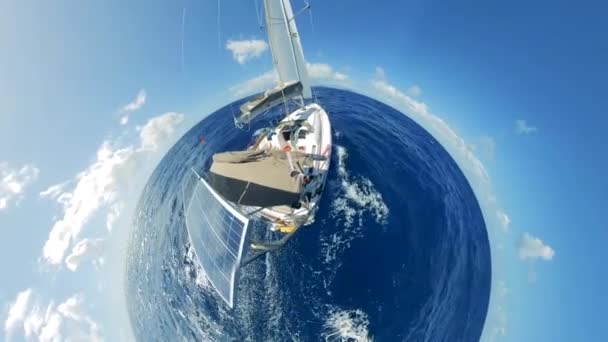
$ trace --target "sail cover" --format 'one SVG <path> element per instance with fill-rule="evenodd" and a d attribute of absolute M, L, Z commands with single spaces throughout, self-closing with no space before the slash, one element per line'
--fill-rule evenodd
<path fill-rule="evenodd" d="M 235 151 L 215 154 L 209 174 L 209 182 L 213 188 L 227 200 L 240 205 L 266 207 L 285 205 L 289 206 L 300 201 L 301 183 L 299 176 L 291 177 L 290 172 L 290 167 L 284 151 L 269 155 L 262 151 Z M 294 162 L 304 165 L 306 161 L 305 155 L 293 153 Z"/>
<path fill-rule="evenodd" d="M 202 267 L 212 285 L 221 298 L 232 308 L 234 304 L 234 295 L 238 272 L 246 241 L 249 219 L 237 211 L 218 195 L 202 178 L 197 175 L 199 178 L 190 201 L 186 209 L 186 226 L 192 245 Z"/>
<path fill-rule="evenodd" d="M 303 86 L 303 97 L 307 99 L 312 97 L 305 60 L 304 61 L 303 52 L 292 8 L 289 0 L 265 0 L 264 2 L 268 35 L 274 62 L 281 84 L 293 81 L 300 81 Z"/>
<path fill-rule="evenodd" d="M 260 96 L 240 106 L 241 116 L 234 120 L 239 124 L 247 123 L 259 114 L 270 108 L 282 103 L 284 99 L 288 99 L 297 96 L 301 96 L 303 90 L 301 82 L 295 81 L 285 83 L 283 86 L 276 87 L 268 90 Z"/>

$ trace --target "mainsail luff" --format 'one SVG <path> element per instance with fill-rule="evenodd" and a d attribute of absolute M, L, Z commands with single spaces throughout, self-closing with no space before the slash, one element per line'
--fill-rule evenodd
<path fill-rule="evenodd" d="M 264 2 L 268 36 L 273 58 L 274 64 L 278 74 L 280 84 L 292 81 L 300 81 L 303 86 L 303 98 L 308 99 L 312 97 L 305 60 L 304 61 L 303 52 L 291 5 L 289 0 L 265 0 Z"/>

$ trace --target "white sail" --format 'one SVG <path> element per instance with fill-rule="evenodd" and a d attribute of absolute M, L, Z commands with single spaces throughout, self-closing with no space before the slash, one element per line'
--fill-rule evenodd
<path fill-rule="evenodd" d="M 312 97 L 305 60 L 304 61 L 303 52 L 291 5 L 289 0 L 265 0 L 264 2 L 268 35 L 271 49 L 275 66 L 279 76 L 280 85 L 294 81 L 301 81 L 303 88 L 302 96 L 307 99 Z"/>

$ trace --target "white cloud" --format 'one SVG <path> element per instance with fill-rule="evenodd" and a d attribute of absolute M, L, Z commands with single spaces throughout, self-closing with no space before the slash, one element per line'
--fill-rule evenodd
<path fill-rule="evenodd" d="M 64 182 L 64 183 L 53 185 L 43 191 L 39 194 L 41 198 L 45 198 L 56 199 L 62 194 L 64 188 L 67 184 L 67 182 Z"/>
<path fill-rule="evenodd" d="M 340 81 L 343 82 L 348 80 L 349 78 L 349 76 L 345 74 L 339 72 L 335 72 L 333 76 L 333 77 L 336 81 Z"/>
<path fill-rule="evenodd" d="M 275 86 L 278 80 L 278 77 L 274 71 L 274 69 L 263 74 L 233 86 L 229 88 L 230 93 L 234 96 L 239 98 L 248 95 L 266 90 Z"/>
<path fill-rule="evenodd" d="M 134 100 L 122 107 L 121 112 L 132 112 L 142 108 L 146 101 L 146 93 L 144 89 L 141 89 Z"/>
<path fill-rule="evenodd" d="M 52 200 L 60 205 L 60 212 L 56 217 L 42 249 L 39 265 L 46 276 L 36 278 L 29 288 L 19 293 L 13 302 L 6 304 L 4 327 L 6 339 L 52 341 L 66 340 L 93 341 L 104 339 L 111 341 L 134 341 L 127 310 L 125 282 L 127 242 L 133 228 L 133 222 L 137 203 L 149 177 L 162 157 L 183 132 L 182 125 L 185 115 L 178 113 L 166 113 L 150 119 L 145 125 L 134 130 L 126 130 L 116 139 L 107 139 L 100 144 L 95 159 L 80 172 L 63 183 L 52 185 L 39 193 L 41 199 Z M 26 185 L 38 176 L 38 170 L 31 166 L 13 170 L 1 163 L 2 179 L 13 201 L 23 194 Z M 146 100 L 143 90 L 139 99 L 124 108 L 133 111 Z M 87 314 L 88 306 L 96 309 Z M 92 263 L 95 267 L 83 267 Z"/>
<path fill-rule="evenodd" d="M 528 124 L 526 120 L 519 119 L 515 121 L 515 131 L 517 134 L 524 135 L 530 134 L 534 133 L 538 131 L 537 127 Z"/>
<path fill-rule="evenodd" d="M 387 81 L 385 69 L 377 67 L 374 78 L 371 83 L 373 91 L 371 95 L 380 98 L 405 113 L 434 136 L 455 160 L 463 172 L 474 191 L 483 213 L 490 241 L 500 241 L 496 233 L 508 230 L 510 220 L 507 214 L 497 206 L 496 200 L 488 172 L 482 162 L 475 154 L 470 145 L 444 120 L 432 112 L 426 104 L 416 100 Z M 492 285 L 486 323 L 481 340 L 492 341 L 503 339 L 507 332 L 508 315 L 505 306 L 506 302 L 503 294 L 506 288 L 504 281 L 506 274 L 500 261 L 496 254 L 502 252 L 492 249 Z M 492 149 L 486 152 L 493 152 L 494 146 L 493 142 L 488 139 L 485 143 Z"/>
<path fill-rule="evenodd" d="M 519 243 L 518 252 L 520 259 L 524 260 L 527 259 L 542 259 L 547 261 L 552 260 L 555 253 L 552 247 L 546 244 L 540 239 L 531 235 L 528 233 L 524 233 L 521 238 Z"/>
<path fill-rule="evenodd" d="M 12 203 L 18 201 L 23 197 L 25 189 L 38 178 L 39 173 L 39 169 L 33 165 L 27 164 L 19 168 L 13 168 L 6 162 L 0 162 L 0 210 L 8 208 Z"/>
<path fill-rule="evenodd" d="M 172 136 L 173 136 L 177 128 L 183 122 L 183 114 L 173 112 L 169 112 L 148 121 L 146 125 L 140 129 L 141 149 L 149 149 L 156 150 L 160 144 L 164 144 Z"/>
<path fill-rule="evenodd" d="M 23 291 L 18 294 L 16 300 L 10 306 L 7 318 L 5 322 L 4 329 L 8 339 L 18 327 L 18 324 L 24 320 L 26 316 L 32 292 L 31 288 Z"/>
<path fill-rule="evenodd" d="M 84 297 L 79 294 L 72 296 L 62 303 L 57 308 L 57 312 L 63 316 L 65 320 L 70 320 L 79 324 L 81 330 L 78 335 L 86 336 L 89 341 L 98 341 L 102 339 L 99 336 L 99 327 L 84 311 L 83 307 Z M 70 335 L 74 336 L 75 335 L 72 331 Z"/>
<path fill-rule="evenodd" d="M 117 147 L 109 141 L 104 142 L 97 152 L 97 160 L 85 170 L 77 175 L 75 181 L 75 188 L 70 192 L 56 190 L 61 186 L 50 187 L 44 194 L 53 194 L 57 200 L 63 207 L 63 217 L 55 222 L 43 249 L 43 260 L 49 264 L 57 265 L 62 262 L 66 251 L 78 238 L 84 226 L 101 207 L 110 207 L 119 203 L 119 195 L 121 191 L 129 190 L 134 176 L 139 177 L 138 168 L 148 158 L 150 153 L 155 151 L 175 134 L 176 128 L 183 120 L 183 115 L 178 113 L 166 113 L 148 121 L 139 131 L 140 146 Z"/>
<path fill-rule="evenodd" d="M 38 294 L 34 293 L 32 289 L 28 289 L 18 294 L 9 312 L 9 316 L 5 322 L 5 338 L 10 341 L 18 331 L 22 330 L 24 339 L 29 340 L 50 341 L 72 340 L 101 341 L 99 325 L 84 311 L 84 297 L 79 294 L 75 294 L 56 306 L 53 301 L 47 302 Z"/>
<path fill-rule="evenodd" d="M 480 189 L 484 189 L 488 190 L 490 184 L 488 174 L 483 164 L 475 155 L 469 146 L 444 120 L 430 112 L 429 108 L 425 103 L 417 101 L 386 81 L 385 71 L 381 68 L 377 66 L 376 71 L 376 77 L 372 82 L 372 86 L 377 94 L 382 98 L 402 109 L 426 129 L 437 139 L 438 139 L 447 150 L 457 161 L 460 166 L 468 177 L 469 181 L 478 184 Z M 485 191 L 484 197 L 489 200 L 492 196 L 490 191 Z"/>
<path fill-rule="evenodd" d="M 40 198 L 53 200 L 64 206 L 67 204 L 70 199 L 72 194 L 63 190 L 72 183 L 71 179 L 70 181 L 66 181 L 62 183 L 53 185 L 49 187 L 45 190 L 40 193 Z"/>
<path fill-rule="evenodd" d="M 415 85 L 412 85 L 414 86 L 410 86 L 407 90 L 407 93 L 412 96 L 417 97 L 421 95 L 422 94 L 422 90 L 419 86 Z"/>
<path fill-rule="evenodd" d="M 485 158 L 489 161 L 495 160 L 494 159 L 496 147 L 496 143 L 494 138 L 489 136 L 481 136 L 479 139 L 479 144 L 481 148 Z"/>
<path fill-rule="evenodd" d="M 278 81 L 278 76 L 274 70 L 270 70 L 260 75 L 240 83 L 229 88 L 230 93 L 235 97 L 239 98 L 248 95 L 264 91 L 275 86 Z M 330 65 L 322 63 L 307 63 L 307 68 L 310 79 L 336 85 L 348 85 L 350 81 L 349 75 L 334 70 Z"/>
<path fill-rule="evenodd" d="M 375 79 L 377 79 L 384 80 L 386 75 L 385 72 L 385 70 L 381 67 L 377 66 L 375 69 Z"/>
<path fill-rule="evenodd" d="M 347 82 L 349 80 L 349 76 L 343 73 L 338 72 L 333 69 L 329 64 L 321 63 L 307 63 L 307 68 L 310 79 L 325 81 L 333 81 L 339 83 Z"/>
<path fill-rule="evenodd" d="M 492 246 L 492 286 L 486 322 L 481 339 L 485 341 L 493 341 L 504 340 L 508 330 L 509 314 L 506 308 L 507 303 L 505 298 L 508 291 L 504 280 L 507 275 L 504 264 L 504 251 L 500 248 L 501 238 L 497 233 L 508 231 L 511 219 L 497 204 L 490 178 L 483 164 L 471 148 L 448 123 L 430 111 L 429 107 L 424 103 L 416 100 L 386 81 L 386 72 L 381 68 L 376 68 L 376 74 L 371 84 L 375 92 L 371 94 L 378 97 L 395 107 L 403 111 L 435 137 L 457 162 L 473 189 L 484 214 L 488 233 Z M 540 239 L 533 237 L 526 233 L 520 242 L 519 251 L 519 257 L 523 259 L 536 259 L 551 260 L 555 252 L 551 247 L 544 244 Z M 489 156 L 494 155 L 495 143 L 492 138 L 481 142 L 484 152 Z M 538 131 L 536 127 L 529 126 L 525 121 L 520 120 L 518 134 L 528 134 Z M 536 274 L 533 270 L 529 275 L 530 279 L 536 279 Z"/>
<path fill-rule="evenodd" d="M 103 243 L 103 239 L 94 239 L 84 238 L 74 245 L 71 254 L 66 257 L 65 262 L 67 268 L 72 271 L 76 271 L 80 264 L 88 260 L 93 259 L 94 260 L 102 254 Z M 103 259 L 97 259 L 95 263 L 99 263 L 103 264 Z"/>
<path fill-rule="evenodd" d="M 232 52 L 233 59 L 239 63 L 239 64 L 243 64 L 252 59 L 259 57 L 268 49 L 268 45 L 265 41 L 261 40 L 256 40 L 253 39 L 249 40 L 241 40 L 237 41 L 233 40 L 228 40 L 226 44 L 226 49 Z"/>
<path fill-rule="evenodd" d="M 121 167 L 127 166 L 135 153 L 132 147 L 115 149 L 109 142 L 104 142 L 97 152 L 97 160 L 86 170 L 80 173 L 76 178 L 76 187 L 70 192 L 64 192 L 59 195 L 66 199 L 63 203 L 63 217 L 55 222 L 43 249 L 43 258 L 47 263 L 55 265 L 62 263 L 65 252 L 78 237 L 82 229 L 101 206 L 114 202 L 119 186 L 115 175 Z"/>
<path fill-rule="evenodd" d="M 41 198 L 52 200 L 61 205 L 61 213 L 54 223 L 42 250 L 41 265 L 52 274 L 52 278 L 63 283 L 62 290 L 77 293 L 58 305 L 59 300 L 39 295 L 35 304 L 31 304 L 24 318 L 11 321 L 11 326 L 23 325 L 23 339 L 54 340 L 94 340 L 99 339 L 127 341 L 133 340 L 127 309 L 124 283 L 127 242 L 130 234 L 138 200 L 150 175 L 161 158 L 183 132 L 181 128 L 184 115 L 170 112 L 152 118 L 135 132 L 129 131 L 118 140 L 105 140 L 98 149 L 95 160 L 72 179 L 50 187 L 40 193 Z M 83 303 L 86 295 L 89 305 L 96 307 L 94 315 L 83 314 Z M 47 288 L 47 284 L 42 283 L 33 287 Z M 134 143 L 124 143 L 128 138 L 134 138 Z M 82 267 L 90 263 L 96 267 Z"/>
<path fill-rule="evenodd" d="M 508 232 L 510 227 L 511 221 L 508 215 L 501 210 L 497 210 L 496 213 L 497 217 L 501 227 L 506 234 Z"/>
<path fill-rule="evenodd" d="M 488 340 L 492 342 L 502 340 L 504 340 L 507 334 L 508 322 L 508 318 L 506 310 L 503 306 L 499 305 L 496 309 L 496 316 L 495 320 L 489 328 L 488 336 Z M 487 328 L 484 328 L 484 332 Z"/>
<path fill-rule="evenodd" d="M 142 108 L 146 101 L 146 93 L 144 89 L 141 89 L 135 98 L 129 103 L 125 105 L 121 108 L 119 112 L 124 114 L 120 119 L 120 125 L 126 125 L 129 120 L 129 114 Z"/>
<path fill-rule="evenodd" d="M 500 280 L 498 281 L 497 282 L 498 296 L 503 297 L 507 297 L 505 296 L 509 295 L 510 291 L 506 286 L 506 284 L 504 281 Z"/>

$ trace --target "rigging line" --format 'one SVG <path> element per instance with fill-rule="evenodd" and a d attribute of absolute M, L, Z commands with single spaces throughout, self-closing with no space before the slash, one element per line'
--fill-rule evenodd
<path fill-rule="evenodd" d="M 259 0 L 255 0 L 254 2 L 254 6 L 255 6 L 257 20 L 259 29 L 262 30 L 263 28 L 262 20 L 260 12 L 260 7 L 258 1 Z"/>
<path fill-rule="evenodd" d="M 221 50 L 221 24 L 220 20 L 221 16 L 221 8 L 220 3 L 221 5 L 221 0 L 218 0 L 217 5 L 218 10 L 217 21 L 217 25 L 218 45 L 218 49 Z"/>
<path fill-rule="evenodd" d="M 305 6 L 304 10 L 305 9 L 309 10 L 308 11 L 310 21 L 311 31 L 311 36 L 314 36 L 314 32 L 315 33 L 313 20 L 312 9 L 310 2 L 311 1 L 305 0 L 304 0 Z M 318 102 L 318 98 L 317 98 L 315 90 L 313 90 L 312 86 L 310 87 L 313 100 L 314 102 Z"/>
<path fill-rule="evenodd" d="M 296 16 L 297 17 L 303 12 L 310 9 L 310 4 L 308 2 L 304 1 L 305 3 L 305 7 L 301 9 L 295 14 L 290 18 L 287 20 L 290 21 L 295 20 Z"/>
<path fill-rule="evenodd" d="M 246 194 L 249 187 L 251 183 L 252 182 L 247 182 L 247 184 L 241 195 L 236 203 L 240 205 L 240 203 L 242 199 L 245 195 Z"/>
<path fill-rule="evenodd" d="M 182 13 L 181 42 L 181 60 L 182 72 L 184 72 L 185 68 L 184 48 L 185 32 L 186 11 L 186 7 L 184 7 Z"/>
<path fill-rule="evenodd" d="M 311 28 L 311 32 L 314 37 L 314 26 L 313 21 L 312 8 L 309 2 L 307 1 L 305 1 L 306 5 L 308 9 L 309 16 Z"/>
<path fill-rule="evenodd" d="M 233 103 L 230 103 L 230 107 L 232 116 L 233 116 L 233 120 L 236 119 L 236 118 L 233 107 Z"/>
<path fill-rule="evenodd" d="M 281 92 L 284 106 L 285 114 L 286 118 L 289 114 L 288 105 L 288 100 L 290 100 L 285 97 L 284 89 L 282 89 Z"/>
<path fill-rule="evenodd" d="M 289 36 L 290 45 L 292 53 L 292 58 L 296 67 L 296 73 L 298 80 L 302 80 L 299 67 L 301 67 L 298 62 L 298 59 L 296 55 L 296 50 L 294 44 L 294 38 L 299 39 L 296 34 L 294 37 L 294 32 L 292 32 L 291 27 L 290 19 L 288 18 L 286 9 L 285 4 L 281 1 L 281 7 L 283 12 L 284 24 L 286 26 Z M 304 106 L 304 97 L 303 94 L 300 98 L 300 105 L 302 109 Z M 306 63 L 303 67 L 306 68 Z"/>
<path fill-rule="evenodd" d="M 242 129 L 243 125 L 239 123 L 237 116 L 235 114 L 233 106 L 233 103 L 230 103 L 230 107 L 231 113 L 233 117 L 233 121 L 235 126 L 239 129 Z"/>
<path fill-rule="evenodd" d="M 315 37 L 314 36 L 314 32 L 315 33 L 313 21 L 312 8 L 309 0 L 304 0 L 305 5 L 305 9 L 309 10 L 308 11 L 310 21 L 311 31 L 311 36 Z M 318 102 L 318 98 L 317 98 L 315 90 L 314 91 L 312 86 L 310 87 L 313 100 L 314 102 Z"/>
<path fill-rule="evenodd" d="M 186 201 L 184 182 L 183 181 L 181 185 L 180 185 L 182 197 L 182 215 L 187 221 L 187 217 L 186 210 L 187 212 L 187 207 L 189 207 L 188 203 Z M 188 183 L 188 181 L 190 178 L 189 176 L 187 180 L 186 178 L 186 183 Z"/>

